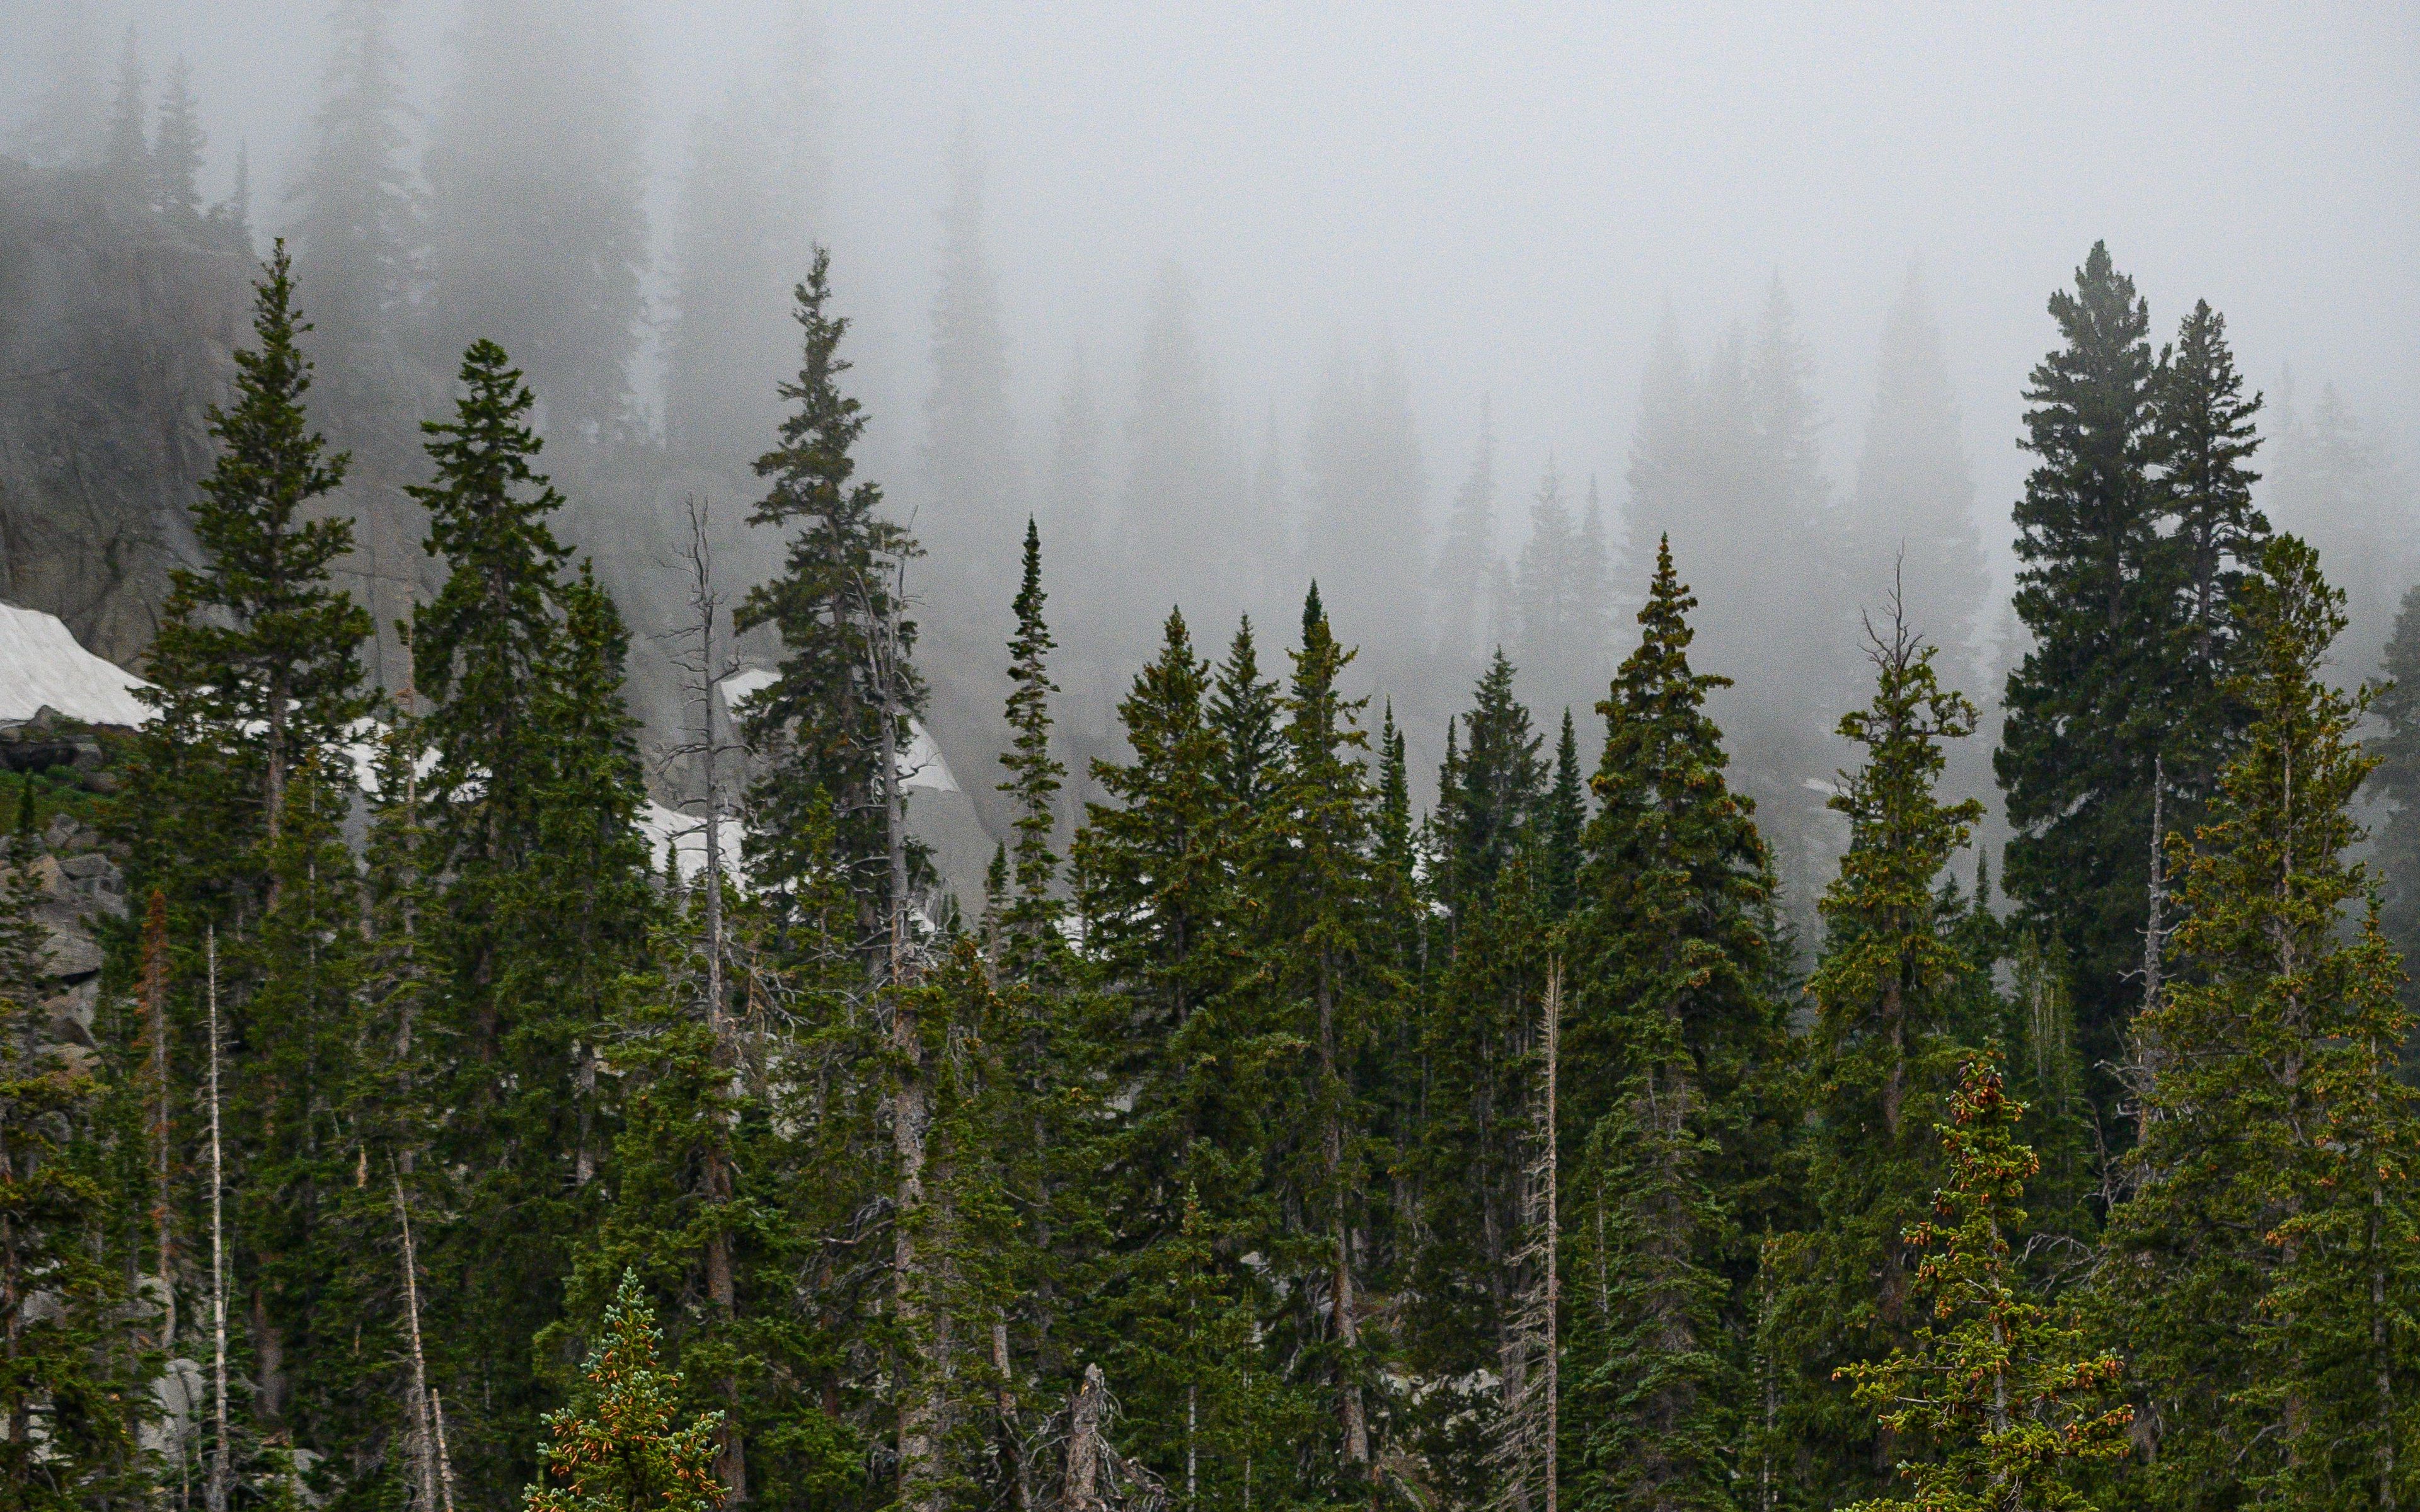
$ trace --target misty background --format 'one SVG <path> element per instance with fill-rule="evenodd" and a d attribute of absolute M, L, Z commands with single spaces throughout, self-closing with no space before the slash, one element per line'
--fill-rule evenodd
<path fill-rule="evenodd" d="M 593 555 L 638 629 L 633 694 L 659 735 L 680 716 L 659 633 L 678 606 L 666 565 L 689 494 L 712 500 L 731 596 L 768 572 L 779 544 L 740 525 L 797 352 L 785 291 L 828 243 L 857 393 L 874 415 L 862 463 L 931 550 L 918 586 L 933 731 L 986 832 L 1016 541 L 1029 510 L 1042 521 L 1070 767 L 1113 745 L 1116 701 L 1176 601 L 1210 650 L 1250 610 L 1272 667 L 1314 575 L 1368 691 L 1392 702 L 1425 778 L 1489 648 L 1502 644 L 1544 730 L 1574 707 L 1583 748 L 1663 531 L 1701 599 L 1699 663 L 1740 684 L 1717 707 L 1802 915 L 1829 851 L 1830 725 L 1863 688 L 1856 615 L 1887 593 L 1893 561 L 1953 680 L 1990 704 L 2013 651 L 2006 600 L 2024 375 L 2055 340 L 2042 302 L 2101 238 L 2149 299 L 2156 342 L 2201 298 L 2225 313 L 2241 366 L 2266 393 L 2263 502 L 2275 525 L 2312 535 L 2354 614 L 2339 670 L 2366 675 L 2417 566 L 2409 440 L 2420 429 L 2420 10 L 2411 7 L 1674 8 L 1650 15 L 1575 6 L 783 5 L 726 0 L 368 5 L 0 2 L 0 121 L 30 172 L 0 177 L 0 219 L 20 224 L 0 323 L 0 518 L 9 597 L 57 610 L 107 655 L 139 656 L 157 579 L 122 563 L 179 555 L 175 511 L 201 467 L 188 445 L 113 440 L 123 465 L 77 471 L 53 457 L 61 424 L 153 435 L 94 394 L 15 381 L 112 310 L 140 346 L 163 307 L 190 313 L 192 378 L 119 404 L 187 414 L 233 338 L 246 256 L 292 236 L 322 369 L 318 418 L 361 458 L 345 501 L 365 522 L 356 582 L 386 625 L 422 582 L 417 525 L 398 488 L 423 478 L 414 423 L 443 406 L 454 356 L 475 334 L 501 340 L 539 389 L 569 539 Z M 130 37 L 151 112 L 182 58 L 203 141 L 189 257 L 126 274 L 73 196 L 75 164 L 103 157 Z M 391 49 L 392 136 L 367 156 L 342 142 L 349 41 L 372 17 Z M 334 231 L 341 208 L 390 218 L 398 254 L 382 274 Z M 1989 797 L 1989 726 L 1952 773 L 1960 790 Z"/>

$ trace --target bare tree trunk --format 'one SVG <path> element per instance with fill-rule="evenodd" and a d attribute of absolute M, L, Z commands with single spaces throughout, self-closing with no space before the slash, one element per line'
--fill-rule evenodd
<path fill-rule="evenodd" d="M 1350 1463 L 1367 1469 L 1373 1464 L 1359 1370 L 1360 1352 L 1348 1196 L 1344 1189 L 1343 1130 L 1334 1093 L 1341 1078 L 1335 1046 L 1333 964 L 1323 949 L 1318 965 L 1317 1000 L 1323 1112 L 1322 1146 L 1333 1232 L 1330 1323 L 1342 1349 L 1344 1379 L 1340 1382 L 1339 1409 L 1345 1458 Z"/>
<path fill-rule="evenodd" d="M 173 1229 L 173 1170 L 169 1039 L 166 1011 L 168 958 L 164 895 L 155 887 L 147 900 L 143 936 L 141 987 L 148 1044 L 150 1106 L 147 1119 L 152 1144 L 155 1242 L 163 1314 L 161 1346 L 163 1357 L 174 1358 L 178 1322 L 174 1284 Z M 181 1458 L 181 1439 L 176 1450 Z"/>
<path fill-rule="evenodd" d="M 2149 1014 L 2160 1006 L 2163 981 L 2166 893 L 2164 862 L 2164 758 L 2155 755 L 2153 796 L 2154 800 L 2148 877 L 2148 917 L 2143 964 L 2144 995 L 2141 1014 Z M 2163 1058 L 2155 1031 L 2139 1014 L 2137 1019 L 2133 1095 L 2136 1099 L 2137 1140 L 2147 1137 L 2153 1116 L 2153 1096 Z"/>
<path fill-rule="evenodd" d="M 228 1382 L 223 1211 L 224 1171 L 221 1129 L 220 1049 L 217 958 L 214 923 L 206 934 L 208 1037 L 208 1083 L 209 1127 L 213 1352 L 213 1393 L 215 1452 L 206 1484 L 207 1512 L 225 1512 L 231 1466 L 227 1400 Z"/>
<path fill-rule="evenodd" d="M 429 1389 L 421 1330 L 416 1281 L 416 1254 L 399 1170 L 395 1176 L 394 1191 L 402 1242 L 403 1272 L 411 1371 L 409 1413 L 413 1442 L 412 1456 L 414 1473 L 420 1495 L 420 1506 L 431 1512 L 439 1505 L 434 1435 L 428 1408 Z"/>
<path fill-rule="evenodd" d="M 929 1263 L 918 1245 L 920 1220 L 926 1203 L 926 1142 L 931 1114 L 922 1039 L 909 980 L 908 841 L 896 736 L 905 712 L 900 705 L 898 599 L 904 593 L 904 564 L 901 589 L 873 641 L 871 670 L 881 702 L 877 750 L 885 816 L 887 857 L 885 986 L 892 1002 L 892 1042 L 896 1067 L 892 1093 L 894 1175 L 892 1284 L 894 1313 L 910 1346 L 944 1321 L 926 1305 L 930 1290 Z M 929 1387 L 904 1360 L 898 1416 L 900 1502 L 913 1512 L 939 1512 L 942 1504 L 939 1470 L 940 1391 L 938 1369 L 928 1360 Z"/>
<path fill-rule="evenodd" d="M 435 1433 L 436 1449 L 443 1512 L 455 1512 L 454 1486 L 441 1395 L 432 1389 L 430 1393 L 430 1408 Z"/>
<path fill-rule="evenodd" d="M 721 672 L 716 654 L 716 617 L 721 602 L 714 590 L 706 503 L 693 495 L 688 501 L 691 536 L 686 552 L 691 571 L 691 601 L 698 652 L 690 687 L 698 714 L 690 748 L 698 760 L 703 789 L 705 1003 L 716 1076 L 728 1088 L 740 1064 L 734 1026 L 727 1011 L 721 886 L 720 743 L 715 727 L 715 698 Z M 726 1372 L 718 1382 L 725 1412 L 718 1435 L 717 1475 L 726 1489 L 726 1505 L 742 1505 L 748 1501 L 745 1444 L 740 1421 L 739 1383 L 736 1373 Z M 726 1326 L 737 1318 L 735 1261 L 731 1230 L 718 1223 L 706 1236 L 704 1257 L 709 1301 Z M 726 1214 L 734 1196 L 731 1154 L 724 1142 L 733 1122 L 727 1110 L 706 1152 L 703 1185 L 709 1209 Z"/>
<path fill-rule="evenodd" d="M 1559 1389 L 1559 1237 L 1558 1093 L 1562 975 L 1559 960 L 1549 960 L 1539 1057 L 1530 1105 L 1532 1156 L 1526 1170 L 1527 1191 L 1521 1220 L 1528 1239 L 1513 1262 L 1530 1274 L 1512 1311 L 1506 1361 L 1519 1370 L 1517 1389 L 1509 1400 L 1487 1458 L 1498 1474 L 1498 1489 L 1491 1504 L 1498 1512 L 1557 1512 Z"/>
<path fill-rule="evenodd" d="M 992 1362 L 996 1378 L 995 1399 L 1002 1457 L 1011 1478 L 1017 1512 L 1032 1512 L 1033 1499 L 1030 1470 L 1025 1458 L 1005 1319 L 996 1318 L 991 1326 Z"/>
<path fill-rule="evenodd" d="M 1108 1449 L 1104 1431 L 1107 1410 L 1105 1379 L 1097 1363 L 1087 1365 L 1079 1391 L 1071 1408 L 1064 1484 L 1062 1502 L 1063 1512 L 1100 1512 L 1108 1506 Z"/>

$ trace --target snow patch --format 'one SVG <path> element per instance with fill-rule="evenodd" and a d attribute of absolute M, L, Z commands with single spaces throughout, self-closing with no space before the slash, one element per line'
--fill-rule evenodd
<path fill-rule="evenodd" d="M 0 602 L 0 721 L 29 720 L 45 705 L 72 719 L 95 725 L 136 727 L 150 719 L 153 711 L 134 698 L 134 690 L 149 685 L 83 647 L 57 616 Z"/>

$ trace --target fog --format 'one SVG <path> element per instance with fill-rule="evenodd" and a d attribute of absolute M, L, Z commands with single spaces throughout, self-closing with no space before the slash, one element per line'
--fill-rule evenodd
<path fill-rule="evenodd" d="M 2358 429 L 2369 511 L 2335 539 L 2291 508 L 2329 509 L 2344 487 L 2281 476 L 2273 508 L 2372 574 L 2354 587 L 2368 664 L 2411 574 L 2407 438 L 2420 434 L 2420 12 L 2409 6 L 1838 6 L 830 4 L 643 0 L 586 5 L 594 77 L 527 78 L 547 52 L 489 49 L 460 5 L 393 9 L 415 183 L 480 110 L 630 133 L 643 180 L 644 316 L 628 337 L 628 398 L 654 435 L 694 424 L 737 514 L 749 436 L 776 411 L 764 385 L 792 339 L 779 297 L 814 239 L 830 244 L 860 393 L 875 415 L 865 462 L 932 547 L 929 660 L 966 662 L 1004 610 L 1013 525 L 1041 510 L 1068 645 L 1071 740 L 1106 739 L 1109 704 L 1179 595 L 1205 649 L 1223 646 L 1237 608 L 1283 618 L 1315 571 L 1375 693 L 1395 698 L 1430 769 L 1483 644 L 1519 642 L 1520 556 L 1548 470 L 1579 551 L 1593 482 L 1612 594 L 1597 595 L 1609 644 L 1530 689 L 1546 728 L 1618 656 L 1652 545 L 1632 536 L 1668 526 L 1702 594 L 1713 669 L 1741 678 L 1739 742 L 1767 745 L 1769 806 L 1829 772 L 1819 731 L 1858 679 L 1853 603 L 1814 625 L 1780 610 L 1807 592 L 1788 540 L 1741 557 L 1723 526 L 1693 540 L 1690 488 L 1654 497 L 1655 364 L 1682 388 L 1797 371 L 1804 451 L 1781 486 L 1811 535 L 1875 564 L 1900 546 L 1876 391 L 1916 385 L 1934 497 L 1965 501 L 1981 578 L 1910 586 L 1978 694 L 1998 676 L 2024 374 L 2055 340 L 2043 301 L 2101 239 L 2150 301 L 2155 344 L 2199 298 L 2225 312 L 2240 365 L 2270 396 L 2266 434 L 2327 409 Z M 209 140 L 206 194 L 230 193 L 237 143 L 248 150 L 257 239 L 288 227 L 331 38 L 325 0 L 86 6 L 103 72 L 130 24 L 154 81 L 184 54 Z M 30 121 L 57 77 L 62 0 L 0 0 L 0 120 Z M 782 276 L 704 290 L 732 194 L 756 187 L 773 206 Z M 974 338 L 975 399 L 954 398 L 935 311 Z M 1144 517 L 1192 487 L 1216 528 L 1149 530 Z M 999 691 L 968 667 L 949 721 Z M 1469 488 L 1482 428 L 1493 438 L 1491 488 Z M 1786 738 L 1751 728 L 1795 692 Z M 1846 598 L 1871 603 L 1883 579 L 1858 568 Z M 489 316 L 456 307 L 434 317 L 467 332 Z M 712 332 L 674 317 L 721 301 Z"/>

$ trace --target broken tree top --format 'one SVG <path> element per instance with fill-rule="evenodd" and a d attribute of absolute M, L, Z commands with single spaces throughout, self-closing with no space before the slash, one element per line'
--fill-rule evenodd
<path fill-rule="evenodd" d="M 57 616 L 0 602 L 0 724 L 29 720 L 46 706 L 70 718 L 90 724 L 132 727 L 147 721 L 152 712 L 134 697 L 134 689 L 146 686 L 140 679 L 85 649 Z"/>

